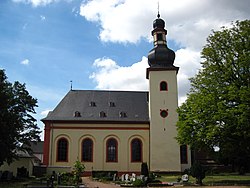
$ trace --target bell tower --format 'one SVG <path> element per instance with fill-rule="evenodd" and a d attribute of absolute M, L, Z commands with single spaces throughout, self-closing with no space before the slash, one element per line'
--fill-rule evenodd
<path fill-rule="evenodd" d="M 147 69 L 146 78 L 149 79 L 149 103 L 150 125 L 150 163 L 149 165 L 150 171 L 181 172 L 180 155 L 180 147 L 175 138 L 177 135 L 176 125 L 178 118 L 177 112 L 176 112 L 178 105 L 177 82 L 177 75 L 179 67 L 174 66 L 175 52 L 167 47 L 167 39 L 166 41 L 167 30 L 165 30 L 165 24 L 164 20 L 160 18 L 159 12 L 155 21 L 154 19 L 152 35 L 154 40 L 154 48 L 148 53 L 148 63 L 150 67 Z"/>

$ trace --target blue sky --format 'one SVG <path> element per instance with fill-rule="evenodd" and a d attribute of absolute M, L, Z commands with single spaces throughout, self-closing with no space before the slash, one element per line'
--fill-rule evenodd
<path fill-rule="evenodd" d="M 147 81 L 145 77 L 145 70 L 147 66 L 147 54 L 153 47 L 151 35 L 152 23 L 157 13 L 157 0 L 50 0 L 0 0 L 0 68 L 5 70 L 9 81 L 19 81 L 26 84 L 27 89 L 33 97 L 38 99 L 37 118 L 39 126 L 43 129 L 43 125 L 39 120 L 46 116 L 47 112 L 55 107 L 62 98 L 70 89 L 70 81 L 73 80 L 73 89 L 99 89 L 122 90 L 147 90 Z M 184 101 L 189 88 L 188 78 L 195 75 L 200 67 L 200 52 L 205 43 L 206 37 L 210 34 L 212 29 L 218 30 L 222 26 L 230 26 L 231 21 L 249 19 L 250 15 L 249 11 L 250 1 L 246 0 L 202 0 L 159 0 L 161 16 L 166 22 L 168 46 L 176 52 L 175 66 L 181 66 L 178 75 L 179 103 Z"/>

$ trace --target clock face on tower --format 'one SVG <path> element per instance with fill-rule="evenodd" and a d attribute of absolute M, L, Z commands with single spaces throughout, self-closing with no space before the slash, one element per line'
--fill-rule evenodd
<path fill-rule="evenodd" d="M 163 118 L 166 118 L 168 115 L 168 109 L 164 109 L 162 110 L 161 108 L 160 112 L 160 116 Z"/>

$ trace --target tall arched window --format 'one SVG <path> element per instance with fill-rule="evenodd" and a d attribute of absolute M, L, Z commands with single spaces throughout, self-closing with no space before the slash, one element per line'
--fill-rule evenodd
<path fill-rule="evenodd" d="M 67 162 L 68 160 L 68 140 L 65 138 L 60 138 L 57 142 L 57 161 L 60 162 Z"/>
<path fill-rule="evenodd" d="M 160 91 L 168 91 L 168 87 L 167 82 L 163 81 L 160 83 Z"/>
<path fill-rule="evenodd" d="M 118 162 L 118 144 L 116 139 L 112 138 L 111 138 L 107 140 L 106 147 L 106 161 L 109 162 Z"/>
<path fill-rule="evenodd" d="M 132 140 L 131 143 L 131 162 L 142 162 L 142 143 L 140 139 L 136 138 Z"/>
<path fill-rule="evenodd" d="M 93 162 L 93 141 L 89 138 L 87 138 L 83 140 L 82 143 L 82 161 L 87 162 Z"/>

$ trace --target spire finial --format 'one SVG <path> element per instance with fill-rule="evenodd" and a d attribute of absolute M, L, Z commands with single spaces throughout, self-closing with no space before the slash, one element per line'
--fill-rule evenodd
<path fill-rule="evenodd" d="M 159 7 L 159 0 L 158 2 L 158 12 L 157 17 L 160 18 Z"/>
<path fill-rule="evenodd" d="M 72 82 L 74 81 L 70 80 L 71 85 L 70 83 L 70 88 L 72 91 Z"/>

